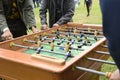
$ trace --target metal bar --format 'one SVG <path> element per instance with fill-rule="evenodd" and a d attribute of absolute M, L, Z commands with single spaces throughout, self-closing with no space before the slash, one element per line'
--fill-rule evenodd
<path fill-rule="evenodd" d="M 83 51 L 85 49 L 78 48 L 70 47 L 71 49 Z M 58 45 L 54 45 L 57 47 L 61 47 L 66 48 L 64 46 Z M 42 44 L 44 45 L 48 45 L 50 44 L 44 43 Z"/>
<path fill-rule="evenodd" d="M 37 44 L 37 42 L 32 40 L 25 40 L 25 42 L 29 42 L 32 43 Z"/>
<path fill-rule="evenodd" d="M 17 47 L 29 49 L 37 50 L 37 48 L 26 46 L 21 45 L 17 44 L 14 44 L 12 45 Z M 68 56 L 66 53 L 61 53 L 52 51 L 44 50 L 41 49 L 42 52 L 47 52 L 56 54 L 66 56 Z M 75 57 L 73 55 L 69 55 L 70 58 L 71 57 Z"/>
<path fill-rule="evenodd" d="M 110 55 L 110 53 L 108 52 L 98 51 L 94 51 L 97 53 L 101 54 Z"/>
<path fill-rule="evenodd" d="M 82 30 L 84 31 L 88 31 L 88 29 L 84 28 L 77 28 L 77 30 L 78 32 Z M 66 31 L 66 29 L 70 30 L 70 32 L 73 32 L 73 29 L 71 28 L 67 28 L 62 30 Z M 90 29 L 91 32 L 95 31 L 97 29 Z M 98 31 L 99 34 L 103 34 L 103 32 L 102 31 Z"/>
<path fill-rule="evenodd" d="M 36 45 L 37 41 L 30 40 L 26 40 L 26 42 L 35 43 Z M 83 49 L 79 48 L 70 47 L 70 48 L 75 50 L 79 50 L 83 51 Z M 48 44 L 43 42 L 40 44 L 45 45 L 50 45 Z M 58 47 L 62 47 L 64 46 L 56 45 L 54 46 Z M 46 38 L 49 39 L 51 38 Z"/>
<path fill-rule="evenodd" d="M 99 59 L 91 58 L 87 57 L 88 60 L 95 61 L 108 64 L 115 65 L 115 62 L 107 61 Z"/>
<path fill-rule="evenodd" d="M 103 45 L 104 48 L 108 48 L 108 46 L 107 45 Z"/>
<path fill-rule="evenodd" d="M 85 35 L 83 36 L 90 37 L 88 36 L 93 37 L 95 36 L 93 35 L 83 34 Z M 60 34 L 64 34 L 68 35 L 69 33 L 67 32 L 60 32 Z M 77 34 L 71 33 L 70 34 L 70 35 L 74 35 L 79 36 L 81 34 Z M 95 37 L 99 38 L 103 38 L 103 36 L 98 36 L 98 35 Z"/>
<path fill-rule="evenodd" d="M 47 50 L 42 50 L 40 51 L 45 52 L 52 53 L 60 55 L 69 56 L 65 53 L 56 52 Z M 72 55 L 70 56 L 68 57 L 75 57 Z"/>
<path fill-rule="evenodd" d="M 75 68 L 79 70 L 80 70 L 92 73 L 104 76 L 106 75 L 106 73 L 94 70 L 82 67 L 76 66 Z"/>
<path fill-rule="evenodd" d="M 13 44 L 13 46 L 22 48 L 31 49 L 35 50 L 37 48 L 26 46 L 25 46 L 17 44 Z"/>

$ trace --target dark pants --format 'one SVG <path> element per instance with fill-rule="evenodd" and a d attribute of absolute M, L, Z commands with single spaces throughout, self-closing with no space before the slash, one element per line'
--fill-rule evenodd
<path fill-rule="evenodd" d="M 90 1 L 85 1 L 87 12 L 87 16 L 91 15 L 90 14 L 90 9 L 92 2 Z"/>
<path fill-rule="evenodd" d="M 102 12 L 103 22 L 103 32 L 105 36 L 106 37 L 108 42 L 108 46 L 110 53 L 112 57 L 116 63 L 116 64 L 120 71 L 120 0 L 100 0 L 100 4 Z"/>
<path fill-rule="evenodd" d="M 27 34 L 27 30 L 25 25 L 22 20 L 18 20 L 20 19 L 16 20 L 12 20 L 14 21 L 10 20 L 7 20 L 8 26 L 11 32 L 12 33 L 14 38 L 19 37 L 23 35 L 26 35 Z"/>

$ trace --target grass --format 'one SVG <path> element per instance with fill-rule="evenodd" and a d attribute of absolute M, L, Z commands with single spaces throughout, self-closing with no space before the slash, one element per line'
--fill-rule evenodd
<path fill-rule="evenodd" d="M 101 14 L 99 6 L 99 4 L 98 0 L 94 0 L 92 6 L 91 7 L 90 16 L 88 17 L 85 16 L 87 15 L 86 6 L 84 5 L 84 1 L 79 3 L 81 4 L 77 7 L 76 6 L 75 14 L 73 18 L 74 22 L 84 23 L 95 24 L 101 24 L 102 23 Z"/>
<path fill-rule="evenodd" d="M 102 24 L 102 20 L 101 13 L 99 5 L 99 0 L 93 0 L 93 1 L 91 9 L 90 16 L 88 17 L 86 17 L 87 13 L 86 8 L 84 4 L 84 1 L 83 0 L 79 0 L 81 1 L 79 6 L 76 7 L 75 11 L 75 15 L 73 17 L 73 21 L 76 22 L 84 24 Z M 114 71 L 116 68 L 117 67 L 113 65 L 103 64 L 101 71 L 104 72 Z M 39 8 L 36 8 L 34 9 L 36 22 L 37 24 L 37 28 L 40 29 L 41 24 L 40 23 L 39 12 Z M 101 75 L 99 80 L 109 80 L 103 76 L 102 77 Z M 112 61 L 112 60 L 111 56 L 108 60 Z"/>

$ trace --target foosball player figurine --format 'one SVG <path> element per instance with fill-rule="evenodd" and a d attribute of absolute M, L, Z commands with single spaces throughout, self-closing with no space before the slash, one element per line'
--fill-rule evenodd
<path fill-rule="evenodd" d="M 37 36 L 36 34 L 34 37 L 34 40 L 38 40 L 39 38 L 38 34 Z"/>
<path fill-rule="evenodd" d="M 65 60 L 66 61 L 69 57 L 73 56 L 71 54 L 71 51 L 69 51 L 66 53 Z"/>
<path fill-rule="evenodd" d="M 37 47 L 36 54 L 38 54 L 42 51 L 40 50 L 43 49 L 43 47 L 39 47 L 38 49 Z"/>
<path fill-rule="evenodd" d="M 56 37 L 57 39 L 61 39 L 60 33 L 58 29 L 57 29 L 56 33 L 55 31 Z"/>
<path fill-rule="evenodd" d="M 71 36 L 71 32 L 68 32 L 68 35 Z"/>
<path fill-rule="evenodd" d="M 60 39 L 60 35 L 58 34 L 56 34 L 56 38 L 59 39 Z"/>
<path fill-rule="evenodd" d="M 47 36 L 46 36 L 42 38 L 41 37 L 41 42 L 45 41 L 47 38 Z"/>
<path fill-rule="evenodd" d="M 79 35 L 80 38 L 84 37 L 84 35 L 81 31 Z"/>
<path fill-rule="evenodd" d="M 57 29 L 55 33 L 56 35 L 60 35 L 60 33 L 58 29 Z"/>
<path fill-rule="evenodd" d="M 83 45 L 87 46 L 87 42 L 85 40 L 81 42 L 82 47 Z"/>
<path fill-rule="evenodd" d="M 75 37 L 78 43 L 79 42 L 83 40 L 79 38 L 81 37 L 75 35 Z"/>
<path fill-rule="evenodd" d="M 65 51 L 68 52 L 70 47 L 69 42 L 67 42 L 67 44 L 65 46 Z"/>
<path fill-rule="evenodd" d="M 39 35 L 39 39 L 42 39 L 42 37 L 43 36 Z"/>
<path fill-rule="evenodd" d="M 74 28 L 70 28 L 70 31 L 74 33 Z"/>
<path fill-rule="evenodd" d="M 97 37 L 98 33 L 98 31 L 96 29 L 94 32 L 94 37 L 95 41 L 98 41 Z"/>
<path fill-rule="evenodd" d="M 97 36 L 94 36 L 94 40 L 97 42 L 98 41 Z"/>
<path fill-rule="evenodd" d="M 46 36 L 46 32 L 44 32 L 42 36 Z"/>
<path fill-rule="evenodd" d="M 90 43 L 89 39 L 85 36 L 84 39 L 86 43 Z"/>
<path fill-rule="evenodd" d="M 70 40 L 70 36 L 69 35 L 65 35 L 68 41 Z"/>
<path fill-rule="evenodd" d="M 94 32 L 94 36 L 97 36 L 98 35 L 98 31 L 96 29 Z"/>
<path fill-rule="evenodd" d="M 69 46 L 70 46 L 76 41 L 74 39 L 70 39 Z"/>
<path fill-rule="evenodd" d="M 71 28 L 68 28 L 67 32 L 71 32 Z"/>
<path fill-rule="evenodd" d="M 40 39 L 39 41 L 37 41 L 38 48 L 39 47 L 41 47 L 41 43 L 42 43 Z"/>
<path fill-rule="evenodd" d="M 54 40 L 52 40 L 51 44 L 50 42 L 51 51 L 54 51 Z"/>
<path fill-rule="evenodd" d="M 83 44 L 80 45 L 76 47 L 81 48 L 82 48 Z"/>
<path fill-rule="evenodd" d="M 88 32 L 91 32 L 91 28 L 88 28 Z"/>
<path fill-rule="evenodd" d="M 65 40 L 66 39 L 61 39 L 61 41 L 57 43 L 57 45 L 61 45 Z"/>
<path fill-rule="evenodd" d="M 77 28 L 74 29 L 74 34 L 77 33 Z"/>
<path fill-rule="evenodd" d="M 57 39 L 54 37 L 51 39 L 55 41 Z"/>

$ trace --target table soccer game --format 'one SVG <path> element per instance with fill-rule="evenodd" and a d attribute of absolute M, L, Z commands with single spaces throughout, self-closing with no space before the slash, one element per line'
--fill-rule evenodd
<path fill-rule="evenodd" d="M 119 42 L 119 30 L 118 26 L 119 20 L 117 14 L 120 12 L 116 9 L 120 7 L 116 4 L 120 3 L 120 1 L 114 1 L 110 0 L 110 2 L 107 0 L 106 1 L 102 0 L 44 0 L 10 0 L 12 1 L 1 0 L 0 3 L 0 80 L 120 80 L 119 63 L 119 50 L 118 46 Z M 111 9 L 108 7 L 112 7 L 114 13 L 110 13 Z M 116 6 L 111 5 L 113 2 Z"/>
<path fill-rule="evenodd" d="M 73 23 L 68 23 L 68 24 L 58 27 L 53 28 L 39 33 L 28 35 L 23 36 L 10 41 L 0 43 L 1 51 L 0 49 L 1 55 L 1 60 L 0 60 L 2 64 L 0 64 L 1 68 L 0 69 L 1 73 L 4 74 L 2 77 L 8 80 L 31 80 L 35 79 L 48 80 L 91 80 L 95 79 L 97 80 L 99 77 L 99 75 L 106 76 L 104 77 L 109 78 L 111 74 L 111 72 L 101 72 L 99 71 L 101 67 L 102 63 L 105 63 L 114 65 L 116 63 L 108 61 L 104 61 L 109 58 L 109 54 L 107 51 L 106 40 L 103 35 L 101 28 L 101 26 L 97 25 L 92 25 Z"/>

